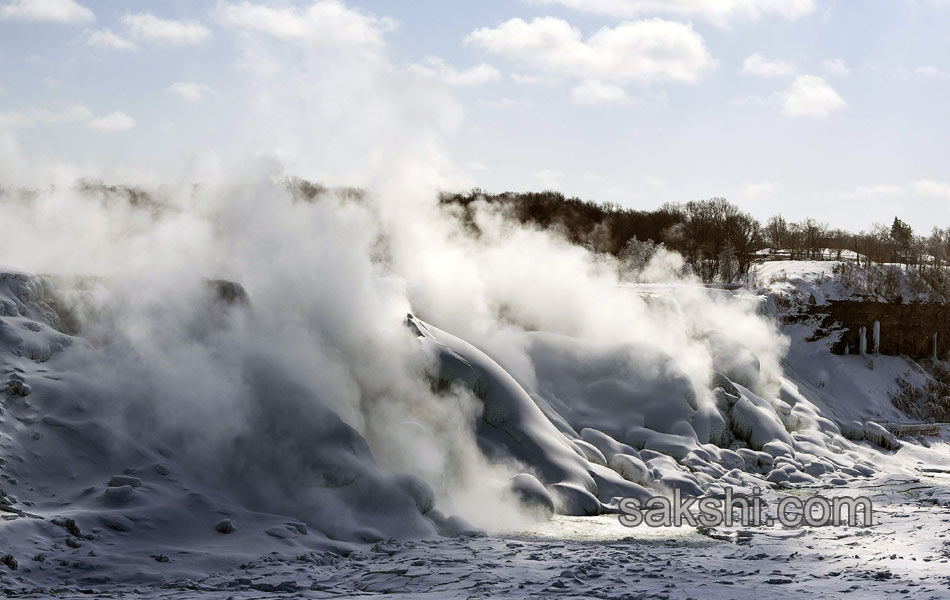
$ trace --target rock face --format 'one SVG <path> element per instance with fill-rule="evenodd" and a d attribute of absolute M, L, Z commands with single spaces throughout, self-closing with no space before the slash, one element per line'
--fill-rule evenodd
<path fill-rule="evenodd" d="M 871 338 L 875 322 L 880 322 L 880 353 L 888 355 L 905 355 L 915 358 L 930 358 L 933 353 L 933 335 L 937 333 L 936 348 L 937 356 L 943 358 L 950 352 L 950 304 L 924 303 L 898 304 L 891 303 L 844 300 L 833 301 L 814 307 L 810 311 L 812 315 L 822 317 L 821 326 L 828 334 L 833 330 L 844 330 L 840 338 L 831 348 L 835 354 L 858 353 L 861 328 L 865 331 L 869 351 L 875 347 Z"/>

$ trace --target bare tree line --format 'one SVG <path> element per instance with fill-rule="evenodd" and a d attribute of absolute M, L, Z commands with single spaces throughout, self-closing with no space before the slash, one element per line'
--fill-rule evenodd
<path fill-rule="evenodd" d="M 912 269 L 937 289 L 950 290 L 947 268 L 950 264 L 950 228 L 934 228 L 926 235 L 915 234 L 911 227 L 896 217 L 891 225 L 876 224 L 868 231 L 854 232 L 831 227 L 812 218 L 792 223 L 780 215 L 773 216 L 763 224 L 724 198 L 691 201 L 683 204 L 665 204 L 653 211 L 632 210 L 610 203 L 598 203 L 567 197 L 556 191 L 488 194 L 477 188 L 467 192 L 441 195 L 442 204 L 462 207 L 461 217 L 471 224 L 472 202 L 480 201 L 501 207 L 511 218 L 543 227 L 559 229 L 570 242 L 585 245 L 596 251 L 635 261 L 645 261 L 660 246 L 682 253 L 692 272 L 707 282 L 741 282 L 757 258 L 805 260 L 852 260 L 865 267 L 877 264 L 900 264 Z"/>

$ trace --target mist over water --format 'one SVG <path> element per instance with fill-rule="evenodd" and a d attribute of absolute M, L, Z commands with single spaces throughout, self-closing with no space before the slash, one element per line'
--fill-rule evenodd
<path fill-rule="evenodd" d="M 479 449 L 473 425 L 481 418 L 481 401 L 462 386 L 436 394 L 426 376 L 433 371 L 405 319 L 409 312 L 474 344 L 501 363 L 527 390 L 540 390 L 530 332 L 561 334 L 602 349 L 632 348 L 622 360 L 645 381 L 684 377 L 700 405 L 711 403 L 710 378 L 730 343 L 749 349 L 761 366 L 744 384 L 765 396 L 777 390 L 786 340 L 750 306 L 711 295 L 680 275 L 681 258 L 660 251 L 641 275 L 642 280 L 669 284 L 660 295 L 646 296 L 617 281 L 617 265 L 550 232 L 515 224 L 487 205 L 475 206 L 476 237 L 438 199 L 438 190 L 463 183 L 441 145 L 464 117 L 456 100 L 434 81 L 389 61 L 384 38 L 387 22 L 343 8 L 339 16 L 362 34 L 337 40 L 307 34 L 287 48 L 225 10 L 220 22 L 237 30 L 247 82 L 248 128 L 246 149 L 192 159 L 179 168 L 157 173 L 122 165 L 65 165 L 22 153 L 10 133 L 0 137 L 2 235 L 0 253 L 4 265 L 45 275 L 92 277 L 80 290 L 64 283 L 59 291 L 89 337 L 104 345 L 64 368 L 90 374 L 78 395 L 112 415 L 111 426 L 130 438 L 193 458 L 196 470 L 264 511 L 285 510 L 317 523 L 355 522 L 384 529 L 403 516 L 411 534 L 425 531 L 407 516 L 415 510 L 393 474 L 411 472 L 434 488 L 437 508 L 493 530 L 515 529 L 530 518 L 507 489 L 508 478 L 531 466 L 487 459 Z M 287 176 L 337 175 L 325 183 L 360 184 L 367 194 L 358 200 L 330 191 L 312 201 L 303 201 L 285 185 Z M 246 289 L 250 306 L 225 306 L 209 298 L 206 279 L 234 280 Z M 132 202 L 124 191 L 77 183 L 142 184 L 149 202 Z M 689 415 L 670 415 L 670 430 Z M 367 481 L 367 489 L 352 490 L 351 481 Z"/>

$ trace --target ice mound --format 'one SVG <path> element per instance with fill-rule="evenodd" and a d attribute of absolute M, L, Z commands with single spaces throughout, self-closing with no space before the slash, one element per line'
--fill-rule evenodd
<path fill-rule="evenodd" d="M 576 504 L 573 497 L 596 492 L 596 485 L 587 468 L 588 462 L 584 454 L 557 429 L 513 377 L 493 360 L 469 343 L 409 315 L 406 323 L 419 335 L 418 339 L 441 379 L 461 382 L 483 401 L 482 415 L 476 427 L 480 448 L 491 458 L 499 461 L 512 460 L 531 467 L 540 481 L 547 485 L 562 484 L 561 496 L 571 496 L 566 502 Z"/>
<path fill-rule="evenodd" d="M 727 400 L 730 429 L 737 439 L 745 441 L 752 450 L 761 450 L 765 444 L 774 441 L 779 441 L 791 445 L 792 439 L 783 424 L 773 406 L 743 387 L 737 385 L 740 396 L 724 395 Z"/>
<path fill-rule="evenodd" d="M 763 386 L 757 357 L 747 348 L 711 332 L 707 337 L 718 350 L 713 365 L 727 373 L 711 371 L 708 388 L 697 390 L 677 366 L 676 359 L 651 347 L 599 345 L 562 335 L 539 332 L 524 333 L 524 347 L 535 377 L 520 382 L 482 350 L 409 314 L 407 321 L 440 379 L 459 382 L 481 401 L 483 410 L 476 424 L 479 444 L 492 459 L 522 469 L 518 487 L 531 491 L 528 497 L 543 496 L 534 481 L 553 497 L 556 510 L 567 514 L 584 515 L 615 510 L 620 497 L 644 498 L 677 490 L 688 496 L 721 495 L 725 484 L 749 491 L 752 487 L 816 484 L 846 476 L 862 476 L 872 474 L 868 448 L 854 445 L 801 394 L 789 391 L 796 386 L 783 380 L 778 386 Z M 767 399 L 727 375 L 771 392 Z"/>

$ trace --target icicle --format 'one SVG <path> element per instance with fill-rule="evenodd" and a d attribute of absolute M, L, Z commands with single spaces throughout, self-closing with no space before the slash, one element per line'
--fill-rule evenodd
<path fill-rule="evenodd" d="M 863 356 L 867 354 L 867 346 L 866 331 L 866 327 L 862 326 L 859 330 L 858 348 L 859 354 Z"/>
<path fill-rule="evenodd" d="M 875 320 L 873 327 L 873 354 L 880 354 L 880 322 Z"/>

